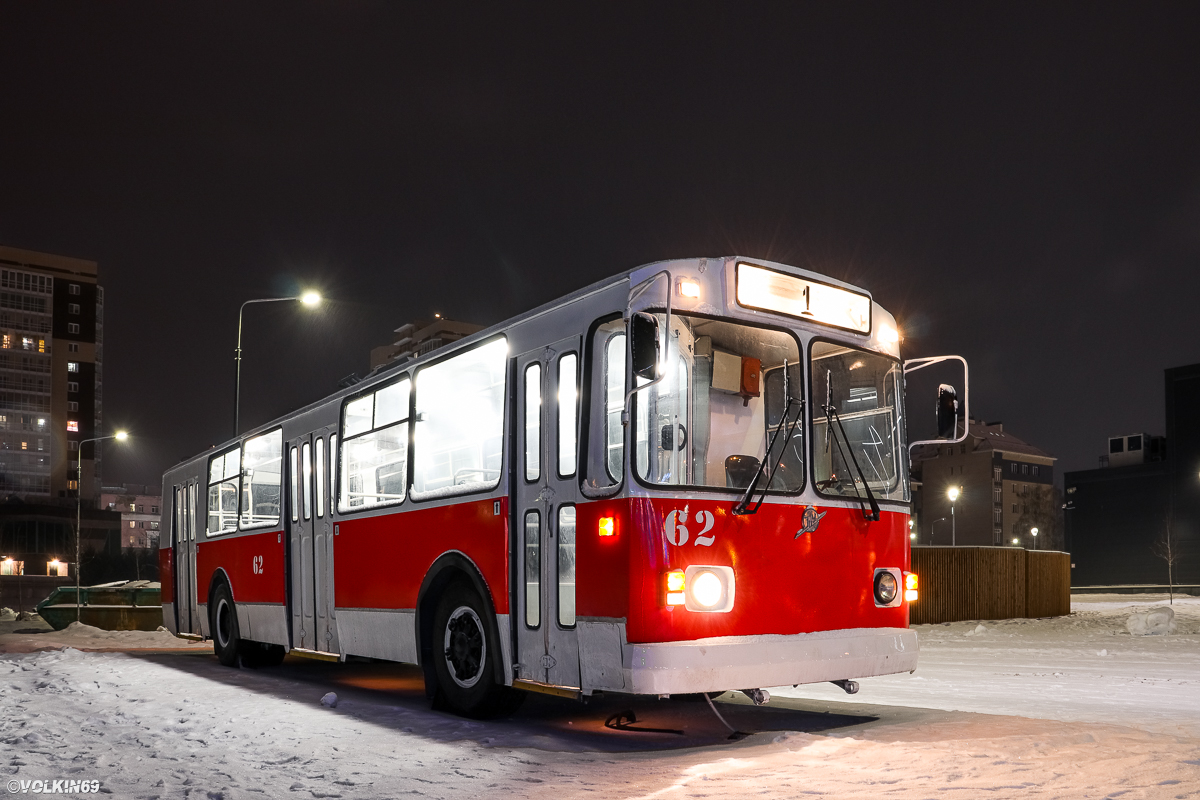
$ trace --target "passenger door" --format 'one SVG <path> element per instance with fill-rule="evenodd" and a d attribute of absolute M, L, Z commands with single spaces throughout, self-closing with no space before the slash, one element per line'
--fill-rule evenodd
<path fill-rule="evenodd" d="M 513 502 L 514 570 L 512 585 L 517 588 L 513 623 L 517 631 L 517 678 L 569 687 L 580 687 L 578 643 L 575 626 L 575 519 L 577 496 L 580 364 L 580 337 L 572 337 L 524 354 L 516 359 L 517 410 Z"/>
<path fill-rule="evenodd" d="M 195 546 L 196 515 L 195 511 L 196 485 L 194 481 L 175 487 L 173 498 L 172 538 L 174 551 L 174 571 L 175 607 L 177 632 L 201 634 L 196 591 Z"/>
<path fill-rule="evenodd" d="M 322 652 L 338 652 L 332 609 L 332 554 L 329 479 L 328 429 L 322 429 L 312 434 L 306 434 L 289 441 L 287 452 L 289 501 L 287 511 L 289 530 L 291 619 L 293 647 Z"/>

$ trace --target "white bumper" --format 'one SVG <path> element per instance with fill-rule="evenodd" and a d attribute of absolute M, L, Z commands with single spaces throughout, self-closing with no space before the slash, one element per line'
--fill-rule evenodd
<path fill-rule="evenodd" d="M 625 652 L 626 685 L 634 694 L 672 694 L 732 690 L 821 682 L 884 675 L 912 671 L 917 665 L 918 645 L 916 631 L 904 628 L 870 628 L 827 631 L 803 634 L 718 637 L 681 642 L 627 645 Z"/>

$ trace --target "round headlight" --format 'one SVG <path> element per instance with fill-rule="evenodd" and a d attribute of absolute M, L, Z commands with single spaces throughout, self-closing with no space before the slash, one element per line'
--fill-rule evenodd
<path fill-rule="evenodd" d="M 898 589 L 898 584 L 894 576 L 891 572 L 883 571 L 876 574 L 874 590 L 876 599 L 882 605 L 888 605 L 896 598 Z"/>
<path fill-rule="evenodd" d="M 721 579 L 715 573 L 708 571 L 698 573 L 692 580 L 691 587 L 692 596 L 697 603 L 706 608 L 712 608 L 720 604 L 724 593 Z"/>

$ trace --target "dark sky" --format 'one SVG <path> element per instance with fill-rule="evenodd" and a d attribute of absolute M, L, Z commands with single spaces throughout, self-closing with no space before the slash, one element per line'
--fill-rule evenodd
<path fill-rule="evenodd" d="M 239 303 L 315 285 L 336 301 L 315 315 L 284 303 L 247 311 L 242 416 L 249 426 L 326 395 L 400 324 L 433 311 L 488 325 L 617 271 L 662 258 L 742 254 L 811 268 L 867 287 L 906 329 L 906 356 L 956 352 L 971 360 L 973 410 L 1060 457 L 1060 470 L 1093 467 L 1108 435 L 1163 431 L 1162 369 L 1200 361 L 1196 306 L 1200 277 L 1200 16 L 1196 3 L 546 4 L 236 3 L 54 4 L 0 4 L 0 243 L 98 260 L 107 300 L 105 420 L 136 433 L 129 446 L 108 445 L 106 482 L 157 482 L 164 468 L 229 436 L 232 425 L 233 353 Z"/>

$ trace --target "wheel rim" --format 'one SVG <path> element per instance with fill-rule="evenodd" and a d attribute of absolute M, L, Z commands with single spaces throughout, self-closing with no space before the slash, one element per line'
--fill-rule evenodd
<path fill-rule="evenodd" d="M 449 674 L 456 684 L 464 688 L 470 688 L 476 685 L 482 677 L 486 658 L 486 639 L 482 623 L 475 611 L 467 606 L 460 606 L 451 614 L 446 624 L 444 639 L 444 655 Z"/>
<path fill-rule="evenodd" d="M 229 646 L 231 632 L 230 617 L 231 617 L 228 602 L 223 598 L 218 601 L 216 618 L 217 616 L 216 632 L 219 644 L 223 648 Z"/>

